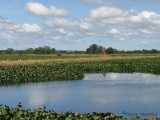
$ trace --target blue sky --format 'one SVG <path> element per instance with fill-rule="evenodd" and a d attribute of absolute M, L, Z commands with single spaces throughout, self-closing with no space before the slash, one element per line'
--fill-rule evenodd
<path fill-rule="evenodd" d="M 111 47 L 115 48 L 119 50 L 126 50 L 159 49 L 160 41 L 160 0 L 44 0 L 0 0 L 0 49 L 5 49 L 9 48 L 20 49 L 34 48 L 42 46 L 49 46 L 58 50 L 85 50 L 92 44 L 96 44 L 101 45 L 106 48 Z"/>

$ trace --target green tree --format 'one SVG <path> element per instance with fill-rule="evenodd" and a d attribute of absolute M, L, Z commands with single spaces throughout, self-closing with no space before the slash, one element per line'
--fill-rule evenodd
<path fill-rule="evenodd" d="M 159 52 L 155 49 L 153 49 L 152 48 L 151 53 L 156 54 L 154 53 L 158 53 Z"/>
<path fill-rule="evenodd" d="M 56 49 L 54 48 L 52 48 L 48 46 L 43 46 L 45 47 L 41 47 L 35 48 L 34 53 L 39 54 L 49 54 L 57 52 L 56 51 Z"/>
<path fill-rule="evenodd" d="M 118 50 L 114 49 L 111 47 L 110 47 L 106 49 L 106 53 L 109 54 L 119 53 L 118 52 Z"/>
<path fill-rule="evenodd" d="M 86 49 L 86 52 L 90 54 L 92 54 L 103 53 L 101 52 L 105 49 L 103 48 L 105 47 L 99 46 L 96 44 L 91 44 L 93 45 L 89 46 L 90 47 Z"/>
<path fill-rule="evenodd" d="M 41 47 L 37 47 L 39 48 L 35 48 L 35 53 L 38 54 L 43 54 L 43 48 Z"/>
<path fill-rule="evenodd" d="M 148 50 L 143 49 L 142 52 L 143 54 L 147 54 L 148 52 Z"/>
<path fill-rule="evenodd" d="M 54 48 L 52 48 L 51 51 L 52 54 L 56 53 L 56 49 Z"/>
<path fill-rule="evenodd" d="M 42 49 L 44 54 L 50 54 L 51 52 L 51 48 L 48 46 L 44 46 Z"/>
<path fill-rule="evenodd" d="M 32 48 L 28 48 L 26 51 L 26 53 L 33 54 L 34 53 L 34 49 Z"/>
<path fill-rule="evenodd" d="M 7 48 L 5 51 L 5 53 L 10 54 L 12 54 L 14 50 L 13 48 Z"/>

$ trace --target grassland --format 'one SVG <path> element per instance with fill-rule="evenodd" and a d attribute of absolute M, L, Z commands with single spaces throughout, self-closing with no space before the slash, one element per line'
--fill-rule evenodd
<path fill-rule="evenodd" d="M 42 55 L 28 54 L 12 54 L 8 55 L 0 55 L 0 66 L 9 65 L 25 65 L 42 64 L 46 64 L 50 65 L 53 64 L 70 63 L 78 63 L 93 62 L 93 61 L 97 62 L 109 60 L 121 59 L 133 59 L 150 58 L 159 58 L 160 56 L 160 54 L 147 54 L 149 55 L 143 54 L 117 54 L 107 55 L 107 57 L 104 57 L 100 54 L 93 55 L 83 54 L 64 54 L 61 56 L 57 56 L 56 54 L 52 54 L 46 55 L 47 54 Z"/>

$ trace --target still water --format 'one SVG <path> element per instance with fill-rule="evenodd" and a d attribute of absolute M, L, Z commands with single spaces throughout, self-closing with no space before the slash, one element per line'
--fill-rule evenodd
<path fill-rule="evenodd" d="M 1 86 L 0 89 L 0 104 L 2 103 L 8 105 L 12 107 L 17 107 L 18 102 L 22 102 L 22 106 L 26 109 L 32 108 L 32 110 L 36 108 L 43 107 L 42 105 L 45 104 L 47 106 L 47 110 L 53 109 L 57 112 L 61 111 L 65 112 L 70 109 L 72 112 L 89 113 L 97 111 L 100 112 L 111 112 L 128 117 L 134 117 L 137 115 L 143 117 L 147 117 L 151 115 L 156 117 L 160 116 L 160 75 L 145 74 L 139 73 L 132 74 L 116 73 L 107 73 L 105 74 L 85 74 L 84 80 L 72 81 L 64 81 L 48 82 L 30 83 L 19 85 L 20 86 L 15 85 L 5 87 Z"/>

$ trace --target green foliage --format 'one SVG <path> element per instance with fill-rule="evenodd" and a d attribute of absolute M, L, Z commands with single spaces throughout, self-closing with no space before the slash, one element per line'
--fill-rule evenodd
<path fill-rule="evenodd" d="M 106 53 L 109 54 L 119 53 L 118 52 L 118 50 L 114 49 L 111 47 L 110 47 L 106 49 Z"/>
<path fill-rule="evenodd" d="M 87 47 L 86 52 L 90 54 L 94 54 L 103 53 L 101 52 L 105 49 L 101 46 L 96 45 L 98 44 L 93 44 L 88 48 Z"/>
<path fill-rule="evenodd" d="M 48 65 L 50 66 L 44 65 L 30 65 L 8 66 L 1 66 L 0 69 L 0 85 L 6 85 L 18 83 L 17 84 L 28 82 L 36 82 L 41 81 L 39 82 L 47 81 L 51 81 L 60 80 L 58 81 L 65 80 L 78 80 L 79 78 L 83 78 L 83 73 L 76 70 L 72 68 L 70 68 L 64 64 L 61 64 L 57 65 Z"/>
<path fill-rule="evenodd" d="M 45 47 L 41 47 L 35 48 L 34 53 L 37 54 L 52 54 L 56 52 L 55 48 L 51 48 L 48 46 L 43 46 Z"/>
<path fill-rule="evenodd" d="M 113 48 L 111 47 L 110 47 L 106 49 L 106 53 L 109 54 L 155 54 L 160 53 L 160 51 L 155 49 L 149 50 L 144 50 L 146 49 L 140 50 L 135 50 L 131 51 L 131 50 L 126 51 L 122 50 L 121 51 Z"/>
<path fill-rule="evenodd" d="M 51 52 L 52 54 L 56 53 L 56 49 L 55 48 L 51 48 Z"/>
<path fill-rule="evenodd" d="M 73 80 L 83 79 L 84 73 L 103 73 L 112 72 L 127 73 L 131 73 L 138 72 L 145 73 L 160 74 L 160 58 L 149 58 L 147 59 L 125 60 L 108 60 L 101 62 L 96 62 L 76 63 L 67 63 L 51 65 L 44 65 L 40 64 L 30 65 L 8 66 L 0 66 L 0 85 L 18 84 L 28 82 L 48 81 Z"/>
<path fill-rule="evenodd" d="M 27 54 L 33 54 L 34 53 L 34 49 L 32 48 L 28 48 L 26 51 Z"/>
<path fill-rule="evenodd" d="M 77 112 L 78 113 L 74 113 L 69 110 L 66 113 L 62 112 L 58 112 L 58 113 L 53 110 L 51 110 L 47 111 L 45 105 L 43 105 L 43 108 L 34 109 L 34 111 L 28 110 L 23 110 L 23 107 L 20 102 L 18 106 L 19 107 L 14 108 L 10 108 L 9 106 L 1 104 L 0 107 L 0 120 L 128 120 L 123 116 L 119 116 L 116 114 L 108 112 L 104 113 L 98 112 L 89 113 L 81 114 Z M 139 118 L 141 117 L 136 117 L 134 118 L 129 118 L 129 120 L 144 120 Z M 144 119 L 147 120 L 152 120 L 156 119 L 156 120 L 160 119 L 160 118 L 149 117 L 149 119 Z"/>
<path fill-rule="evenodd" d="M 80 51 L 74 50 L 76 51 L 70 51 L 64 50 L 56 51 L 56 49 L 54 48 L 49 47 L 49 46 L 40 47 L 33 49 L 35 48 L 29 48 L 25 50 L 14 50 L 13 48 L 9 48 L 5 50 L 0 50 L 0 54 L 53 54 L 57 53 L 74 54 L 98 54 L 102 53 L 105 48 L 101 46 L 98 46 L 97 44 L 93 44 L 89 46 L 90 47 L 85 50 L 87 51 Z M 106 49 L 106 53 L 109 54 L 156 54 L 160 53 L 160 50 L 153 49 L 149 50 L 144 50 L 146 49 L 140 50 L 132 50 L 132 51 L 130 50 L 126 51 L 122 50 L 118 50 L 111 47 L 110 47 Z"/>
<path fill-rule="evenodd" d="M 65 113 L 64 112 L 60 112 L 56 113 L 54 110 L 46 111 L 46 107 L 47 106 L 43 105 L 45 107 L 36 109 L 35 108 L 34 112 L 29 109 L 30 110 L 23 110 L 23 108 L 21 104 L 19 104 L 15 109 L 10 107 L 6 105 L 3 106 L 2 104 L 0 107 L 0 119 L 3 120 L 35 120 L 67 120 L 108 120 L 110 119 L 119 120 L 121 119 L 126 120 L 126 118 L 122 116 L 118 116 L 117 114 L 109 113 L 105 113 L 95 112 L 91 114 L 91 113 L 84 114 L 76 113 L 72 113 L 70 110 Z"/>
<path fill-rule="evenodd" d="M 13 48 L 9 48 L 4 51 L 8 54 L 12 54 L 14 50 Z"/>

